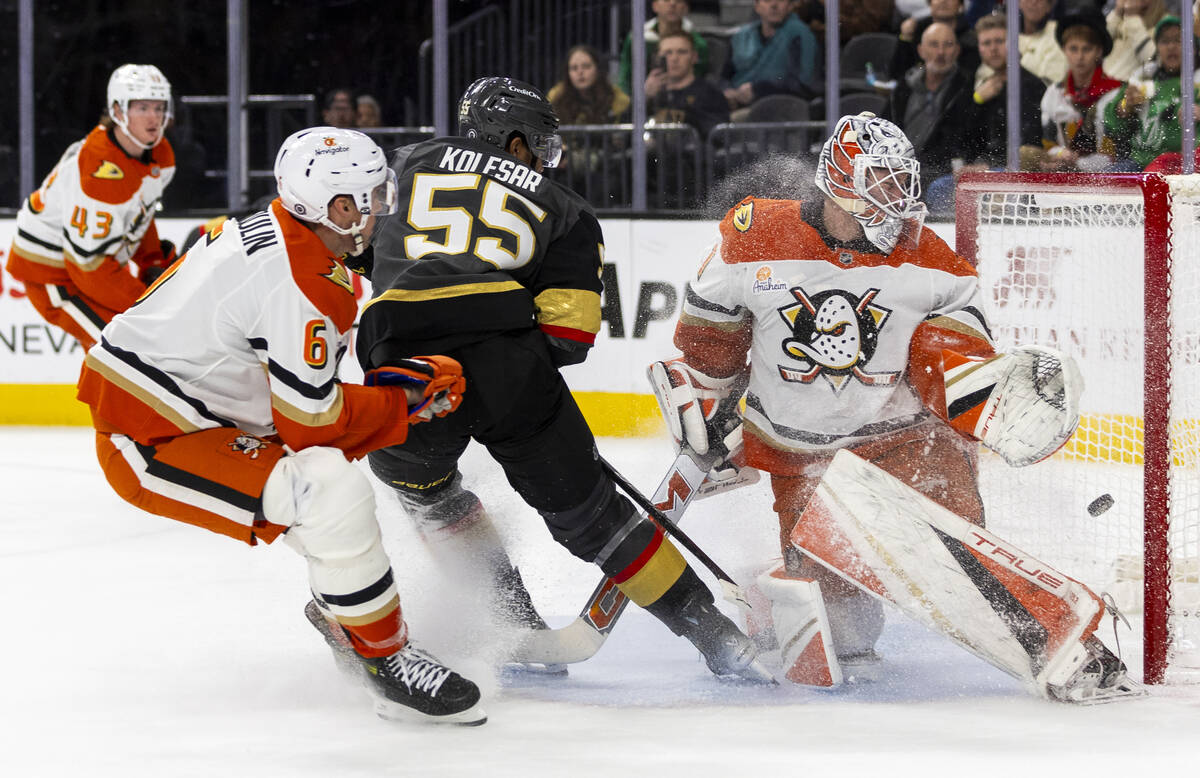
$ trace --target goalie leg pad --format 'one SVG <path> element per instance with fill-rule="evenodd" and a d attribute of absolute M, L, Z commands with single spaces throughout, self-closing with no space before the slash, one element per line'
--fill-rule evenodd
<path fill-rule="evenodd" d="M 951 513 L 884 471 L 844 450 L 836 455 L 792 535 L 793 544 L 866 592 L 892 603 L 912 617 L 1022 681 L 1044 696 L 1052 696 L 1051 686 L 1069 680 L 1088 661 L 1089 653 L 1081 648 L 1092 635 L 1103 612 L 1103 602 L 1085 586 L 1040 562 L 1003 540 Z"/>
<path fill-rule="evenodd" d="M 770 615 L 780 650 L 784 677 L 793 683 L 822 687 L 833 687 L 843 683 L 842 671 L 834 651 L 832 632 L 819 584 L 815 581 L 790 577 L 781 566 L 764 573 L 757 580 L 758 588 L 770 602 Z"/>

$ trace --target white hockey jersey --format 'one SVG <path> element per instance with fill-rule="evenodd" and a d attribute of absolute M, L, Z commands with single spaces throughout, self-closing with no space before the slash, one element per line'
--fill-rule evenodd
<path fill-rule="evenodd" d="M 336 446 L 355 458 L 372 449 L 403 442 L 407 429 L 407 404 L 402 388 L 343 385 L 336 379 L 338 366 L 349 345 L 357 305 L 347 268 L 313 233 L 287 213 L 276 199 L 267 211 L 227 222 L 197 243 L 132 306 L 105 326 L 100 342 L 88 353 L 80 381 L 79 398 L 91 406 L 98 430 L 124 434 L 144 444 L 216 426 L 236 427 L 263 438 L 276 435 L 295 450 L 314 445 Z"/>
<path fill-rule="evenodd" d="M 770 448 L 779 461 L 750 463 L 779 472 L 790 455 L 841 448 L 926 421 L 932 411 L 945 416 L 940 350 L 975 356 L 991 355 L 993 347 L 981 312 L 977 278 L 972 267 L 928 229 L 923 230 L 918 249 L 899 248 L 885 256 L 863 239 L 846 246 L 829 245 L 812 223 L 820 223 L 821 201 L 808 204 L 803 213 L 801 202 L 749 199 L 732 209 L 720 225 L 721 238 L 688 286 L 674 341 L 689 363 L 712 376 L 729 376 L 740 370 L 749 356 L 751 371 L 745 410 L 748 454 Z"/>
<path fill-rule="evenodd" d="M 97 126 L 86 138 L 70 146 L 39 188 L 24 201 L 16 219 L 16 231 L 8 270 L 19 280 L 44 284 L 72 284 L 87 297 L 114 311 L 124 310 L 146 287 L 129 272 L 128 263 L 146 252 L 162 259 L 153 217 L 176 169 L 172 146 L 165 139 L 144 158 L 131 158 L 113 140 L 104 126 Z"/>

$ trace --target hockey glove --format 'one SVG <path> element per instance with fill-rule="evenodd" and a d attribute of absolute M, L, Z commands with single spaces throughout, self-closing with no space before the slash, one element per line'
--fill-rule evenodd
<path fill-rule="evenodd" d="M 698 454 L 707 454 L 711 447 L 718 446 L 731 431 L 742 423 L 737 404 L 748 380 L 748 371 L 744 370 L 730 377 L 716 378 L 706 375 L 688 364 L 681 357 L 671 360 L 655 362 L 648 367 L 648 375 L 661 411 L 671 433 L 679 447 L 686 445 Z"/>
<path fill-rule="evenodd" d="M 367 371 L 363 380 L 366 386 L 400 386 L 405 388 L 409 395 L 408 420 L 410 425 L 430 420 L 434 416 L 442 417 L 458 408 L 462 401 L 465 384 L 460 363 L 449 357 L 437 355 L 433 356 L 422 356 L 401 360 L 399 364 L 386 366 Z"/>
<path fill-rule="evenodd" d="M 947 415 L 952 426 L 976 438 L 1015 467 L 1028 465 L 1050 456 L 1070 438 L 1079 423 L 1079 398 L 1084 384 L 1073 358 L 1053 349 L 1037 346 L 1023 346 L 987 360 L 968 358 L 950 351 L 943 351 Z"/>
<path fill-rule="evenodd" d="M 148 287 L 154 283 L 178 258 L 174 244 L 170 240 L 160 240 L 161 256 L 148 257 L 144 259 L 135 257 L 138 265 L 138 279 Z"/>

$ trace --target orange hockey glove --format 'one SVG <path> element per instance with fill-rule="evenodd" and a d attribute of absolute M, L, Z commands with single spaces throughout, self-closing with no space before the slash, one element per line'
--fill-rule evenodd
<path fill-rule="evenodd" d="M 465 391 L 465 381 L 460 363 L 449 357 L 437 355 L 433 356 L 420 356 L 402 360 L 398 364 L 372 369 L 365 374 L 364 384 L 368 386 L 400 386 L 421 391 L 421 400 L 408 406 L 408 420 L 411 425 L 429 420 L 434 416 L 444 416 L 458 408 L 462 401 L 462 395 Z"/>

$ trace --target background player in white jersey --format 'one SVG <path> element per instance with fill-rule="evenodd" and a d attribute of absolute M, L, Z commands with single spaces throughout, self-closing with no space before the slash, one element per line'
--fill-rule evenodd
<path fill-rule="evenodd" d="M 800 629 L 808 620 L 793 617 L 795 611 L 810 613 L 810 602 L 823 598 L 836 655 L 842 664 L 871 664 L 883 621 L 881 604 L 801 554 L 791 541 L 795 527 L 835 452 L 847 448 L 963 518 L 982 526 L 985 512 L 977 486 L 977 439 L 1015 465 L 1026 465 L 1052 454 L 1072 433 L 1078 416 L 1033 397 L 1019 426 L 1005 426 L 993 414 L 996 402 L 1032 390 L 1035 361 L 1042 356 L 1057 374 L 1073 373 L 1073 363 L 1055 352 L 1028 347 L 997 355 L 983 314 L 975 269 L 923 225 L 925 209 L 919 202 L 919 166 L 908 138 L 892 123 L 867 113 L 843 117 L 822 149 L 815 180 L 822 195 L 801 201 L 748 198 L 733 208 L 720 224 L 720 239 L 688 285 L 674 340 L 683 356 L 650 366 L 661 405 L 678 440 L 702 454 L 742 421 L 747 464 L 770 473 L 784 564 L 759 579 L 772 602 L 775 625 Z M 813 669 L 790 634 L 778 636 L 787 676 L 802 683 Z M 744 420 L 737 417 L 737 399 L 748 371 Z"/>
<path fill-rule="evenodd" d="M 176 257 L 171 243 L 159 240 L 153 217 L 175 170 L 174 152 L 163 134 L 172 117 L 171 86 L 154 65 L 125 64 L 113 71 L 107 87 L 107 118 L 83 139 L 71 145 L 38 189 L 26 198 L 17 214 L 16 233 L 6 270 L 23 283 L 30 301 L 48 323 L 61 327 L 89 349 L 102 328 L 115 314 L 125 310 Z M 136 277 L 130 272 L 130 261 L 139 269 Z"/>
<path fill-rule="evenodd" d="M 535 87 L 509 78 L 488 77 L 471 84 L 459 101 L 459 137 L 440 138 L 399 149 L 394 159 L 404 217 L 386 221 L 376 244 L 371 279 L 376 295 L 362 312 L 356 347 L 365 371 L 429 349 L 459 359 L 471 388 L 461 410 L 443 424 L 415 430 L 406 445 L 383 448 L 368 455 L 373 472 L 394 489 L 435 553 L 464 557 L 487 565 L 514 622 L 544 627 L 477 496 L 462 487 L 457 461 L 472 439 L 487 447 L 525 502 L 540 513 L 553 537 L 578 558 L 597 563 L 628 597 L 699 648 L 713 673 L 762 681 L 770 678 L 756 663 L 753 643 L 715 606 L 713 596 L 662 530 L 635 510 L 600 467 L 592 434 L 557 368 L 584 361 L 599 328 L 603 236 L 591 208 L 584 200 L 543 174 L 559 157 L 558 117 Z"/>
<path fill-rule="evenodd" d="M 285 141 L 274 164 L 279 196 L 266 211 L 228 221 L 200 240 L 126 311 L 112 320 L 86 358 L 77 395 L 91 407 L 100 464 L 117 494 L 138 507 L 250 543 L 282 539 L 307 559 L 313 598 L 305 613 L 334 649 L 339 662 L 362 672 L 382 717 L 414 715 L 440 722 L 483 723 L 477 687 L 414 646 L 409 638 L 389 560 L 382 546 L 370 480 L 348 461 L 378 447 L 403 444 L 412 425 L 456 408 L 464 387 L 459 364 L 440 355 L 397 360 L 370 373 L 364 386 L 340 383 L 337 369 L 350 341 L 357 305 L 343 257 L 364 252 L 377 220 L 396 209 L 395 178 L 377 144 L 359 132 L 319 127 L 297 132 Z"/>

